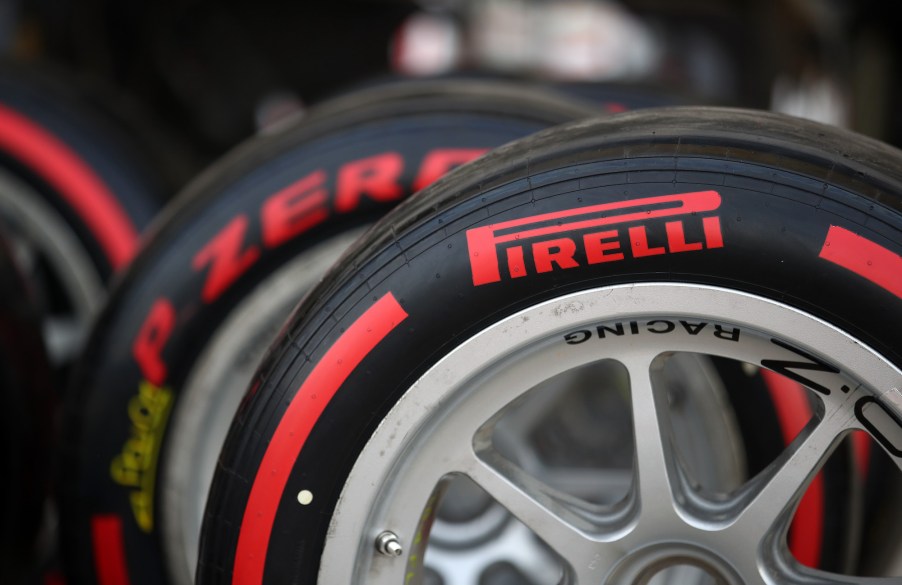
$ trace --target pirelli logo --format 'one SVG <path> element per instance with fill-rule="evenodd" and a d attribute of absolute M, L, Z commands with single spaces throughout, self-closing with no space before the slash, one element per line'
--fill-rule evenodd
<path fill-rule="evenodd" d="M 478 286 L 501 281 L 505 277 L 520 278 L 528 275 L 575 268 L 580 266 L 623 261 L 627 259 L 714 249 L 724 247 L 719 216 L 713 214 L 720 208 L 721 196 L 714 190 L 651 197 L 583 207 L 537 215 L 479 227 L 466 232 L 474 286 Z"/>

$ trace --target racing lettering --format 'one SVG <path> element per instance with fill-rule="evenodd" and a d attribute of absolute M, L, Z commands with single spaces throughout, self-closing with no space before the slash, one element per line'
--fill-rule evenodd
<path fill-rule="evenodd" d="M 468 162 L 484 154 L 489 149 L 481 148 L 464 148 L 446 149 L 435 149 L 427 154 L 424 159 L 419 172 L 412 185 L 415 192 L 421 190 L 457 166 Z"/>
<path fill-rule="evenodd" d="M 162 352 L 175 324 L 176 316 L 175 309 L 170 301 L 161 297 L 154 302 L 132 345 L 132 353 L 144 377 L 154 384 L 161 385 L 166 378 L 167 368 L 162 356 Z"/>
<path fill-rule="evenodd" d="M 622 323 L 616 323 L 613 328 L 605 325 L 601 325 L 596 328 L 597 333 L 600 339 L 604 339 L 607 333 L 611 333 L 614 335 L 620 336 L 624 335 L 624 329 Z"/>
<path fill-rule="evenodd" d="M 252 245 L 245 249 L 242 249 L 249 222 L 248 216 L 242 214 L 237 216 L 204 247 L 193 258 L 192 264 L 196 271 L 210 265 L 207 277 L 202 290 L 202 298 L 204 302 L 209 303 L 214 301 L 260 257 L 260 248 Z"/>
<path fill-rule="evenodd" d="M 801 370 L 834 373 L 840 373 L 839 369 L 800 349 L 794 347 L 773 337 L 770 342 L 807 360 L 801 361 L 770 359 L 762 359 L 760 365 L 808 387 L 825 395 L 830 395 L 830 389 L 792 370 Z"/>
<path fill-rule="evenodd" d="M 578 331 L 572 332 L 565 335 L 564 338 L 567 344 L 573 345 L 580 344 L 588 340 L 592 337 L 592 333 L 587 330 L 580 330 Z"/>
<path fill-rule="evenodd" d="M 327 192 L 324 187 L 326 176 L 325 171 L 319 170 L 308 175 L 271 196 L 264 202 L 261 211 L 262 237 L 264 245 L 269 248 L 274 248 L 326 220 L 329 214 L 327 203 Z"/>
<path fill-rule="evenodd" d="M 359 206 L 361 197 L 365 194 L 375 201 L 380 202 L 390 202 L 400 199 L 404 193 L 404 189 L 397 183 L 403 170 L 404 162 L 402 156 L 395 152 L 387 152 L 378 155 L 345 164 L 339 169 L 336 186 L 336 199 L 335 204 L 336 210 L 342 213 L 346 213 Z"/>
<path fill-rule="evenodd" d="M 477 286 L 502 281 L 502 271 L 499 250 L 504 248 L 506 258 L 517 262 L 507 266 L 507 277 L 519 277 L 530 271 L 536 274 L 634 258 L 707 250 L 724 247 L 719 216 L 697 216 L 720 209 L 721 197 L 715 190 L 689 193 L 651 197 L 564 210 L 477 227 L 466 232 L 473 282 Z M 672 218 L 661 226 L 653 221 L 662 218 Z M 600 231 L 587 231 L 602 226 L 610 228 Z M 697 236 L 689 238 L 687 227 Z M 531 266 L 527 259 L 527 249 L 531 254 Z M 587 232 L 571 235 L 567 232 Z"/>
<path fill-rule="evenodd" d="M 713 333 L 715 337 L 726 340 L 737 342 L 739 341 L 740 330 L 737 328 L 725 328 L 721 325 L 715 324 L 715 329 Z"/>
<path fill-rule="evenodd" d="M 664 320 L 653 320 L 648 323 L 648 329 L 650 332 L 659 334 L 668 333 L 672 332 L 675 328 L 675 324 L 672 322 Z"/>
<path fill-rule="evenodd" d="M 593 329 L 582 329 L 570 332 L 564 335 L 565 342 L 570 345 L 576 345 L 581 344 L 594 337 L 600 340 L 631 335 L 639 335 L 645 332 L 660 335 L 673 333 L 681 326 L 686 333 L 693 336 L 697 336 L 703 331 L 708 331 L 709 335 L 725 341 L 738 342 L 742 331 L 738 328 L 715 324 L 710 329 L 708 322 L 699 322 L 695 323 L 684 320 L 654 319 L 646 322 L 632 321 L 610 323 L 597 325 Z"/>
<path fill-rule="evenodd" d="M 697 335 L 706 327 L 707 323 L 702 322 L 695 324 L 682 320 L 678 321 L 690 335 Z"/>

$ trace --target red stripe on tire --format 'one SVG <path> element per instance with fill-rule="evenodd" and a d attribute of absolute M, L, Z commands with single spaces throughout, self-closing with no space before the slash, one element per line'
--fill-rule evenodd
<path fill-rule="evenodd" d="M 95 568 L 99 585 L 130 585 L 126 561 L 121 517 L 114 515 L 95 515 L 91 520 L 92 539 Z"/>
<path fill-rule="evenodd" d="M 0 105 L 0 147 L 34 171 L 57 191 L 84 221 L 96 238 L 114 268 L 120 268 L 130 260 L 137 246 L 138 234 L 136 229 L 114 195 L 105 184 L 81 158 L 65 144 L 44 129 L 17 112 Z"/>
<path fill-rule="evenodd" d="M 789 535 L 789 547 L 797 561 L 806 566 L 816 567 L 820 564 L 823 542 L 824 516 L 824 490 L 823 475 L 819 473 L 813 479 L 801 500 L 794 516 Z M 812 412 L 806 391 L 796 382 L 769 370 L 760 370 L 774 405 L 785 444 L 790 444 L 810 420 Z"/>
<path fill-rule="evenodd" d="M 845 268 L 889 291 L 902 299 L 902 257 L 876 243 L 839 226 L 831 226 L 819 255 L 822 258 Z"/>
<path fill-rule="evenodd" d="M 337 390 L 365 357 L 393 330 L 408 316 L 392 294 L 388 292 L 353 323 L 329 349 L 299 388 L 280 421 L 267 448 L 255 477 L 242 520 L 237 546 L 232 579 L 233 585 L 261 585 L 270 536 L 278 507 L 292 468 L 311 430 Z"/>

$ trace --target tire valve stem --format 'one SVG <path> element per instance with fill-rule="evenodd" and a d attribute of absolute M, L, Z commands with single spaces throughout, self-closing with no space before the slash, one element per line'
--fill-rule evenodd
<path fill-rule="evenodd" d="M 384 556 L 393 557 L 397 557 L 403 555 L 403 548 L 397 535 L 390 531 L 384 531 L 377 536 L 375 543 L 377 551 Z"/>

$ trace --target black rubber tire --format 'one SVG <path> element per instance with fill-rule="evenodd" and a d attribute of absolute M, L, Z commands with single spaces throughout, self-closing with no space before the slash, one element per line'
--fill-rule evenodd
<path fill-rule="evenodd" d="M 148 153 L 140 148 L 141 137 L 128 134 L 118 118 L 108 114 L 114 108 L 101 106 L 102 99 L 55 72 L 0 62 L 0 207 L 0 222 L 5 225 L 10 238 L 27 245 L 33 260 L 23 267 L 37 287 L 39 309 L 44 316 L 46 340 L 53 364 L 63 370 L 72 362 L 103 298 L 105 288 L 115 271 L 125 266 L 137 250 L 140 236 L 175 185 L 163 176 Z M 62 324 L 61 336 L 55 335 L 54 324 Z"/>
<path fill-rule="evenodd" d="M 198 584 L 294 582 L 315 583 L 334 508 L 352 464 L 373 432 L 414 380 L 464 340 L 517 311 L 566 294 L 608 285 L 661 281 L 715 286 L 771 298 L 820 318 L 869 345 L 897 367 L 902 366 L 902 283 L 902 154 L 888 146 L 857 135 L 802 120 L 760 112 L 710 108 L 677 108 L 641 111 L 559 127 L 508 145 L 449 175 L 384 218 L 301 304 L 261 367 L 230 430 L 206 509 Z M 719 218 L 719 228 L 695 251 L 632 257 L 630 239 L 616 238 L 624 260 L 587 265 L 584 251 L 574 253 L 575 266 L 550 263 L 538 274 L 527 246 L 520 272 L 512 279 L 503 252 L 491 250 L 484 269 L 470 268 L 475 252 L 468 249 L 467 232 L 491 224 L 599 204 L 709 190 L 721 193 L 717 205 L 706 214 L 686 218 L 689 241 L 702 241 L 702 215 Z M 386 301 L 385 331 L 348 367 L 322 361 L 326 352 L 378 302 Z M 254 549 L 262 572 L 234 573 L 243 518 L 264 517 L 248 507 L 255 481 L 275 495 L 265 500 L 275 516 L 255 531 L 263 545 Z M 300 400 L 320 400 L 309 416 L 310 432 L 285 443 L 275 434 L 291 404 Z M 819 258 L 829 235 L 841 249 L 853 242 L 878 265 Z M 335 389 L 319 399 L 298 390 L 314 369 L 329 377 L 337 367 Z M 290 454 L 274 465 L 285 470 L 284 481 L 267 482 L 260 466 L 270 444 Z M 649 246 L 664 246 L 664 220 L 630 220 L 648 226 Z M 299 506 L 295 497 L 302 488 L 319 495 L 309 505 Z"/>
<path fill-rule="evenodd" d="M 78 365 L 65 408 L 65 449 L 60 499 L 64 561 L 72 584 L 107 584 L 112 575 L 127 575 L 131 585 L 168 583 L 157 513 L 149 507 L 139 523 L 129 498 L 148 491 L 118 484 L 111 477 L 111 464 L 133 437 L 150 439 L 148 485 L 158 484 L 158 457 L 167 438 L 166 420 L 180 408 L 180 393 L 200 354 L 232 310 L 273 272 L 314 245 L 370 222 L 445 170 L 488 149 L 558 123 L 590 115 L 593 111 L 568 99 L 520 85 L 456 80 L 449 82 L 403 83 L 374 88 L 326 102 L 295 124 L 242 145 L 202 175 L 166 208 L 148 241 L 113 292 L 91 336 L 83 359 Z M 388 189 L 375 192 L 336 190 L 337 175 L 363 159 L 388 161 Z M 129 405 L 142 387 L 153 396 L 166 396 L 151 431 L 139 433 L 129 416 Z M 280 216 L 267 215 L 267 205 L 289 185 L 303 185 L 305 180 L 314 183 L 298 191 L 291 203 L 314 205 L 298 212 L 298 225 L 278 221 L 295 219 L 289 208 Z"/>
<path fill-rule="evenodd" d="M 89 251 L 103 280 L 108 279 L 115 269 L 123 267 L 136 251 L 139 235 L 160 208 L 172 185 L 160 177 L 146 160 L 134 138 L 125 135 L 114 120 L 80 93 L 76 86 L 56 78 L 47 72 L 8 63 L 0 63 L 0 113 L 3 117 L 0 133 L 0 165 L 13 171 L 32 186 L 66 219 Z"/>
<path fill-rule="evenodd" d="M 36 540 L 41 529 L 44 507 L 48 496 L 57 403 L 47 357 L 42 340 L 38 313 L 34 304 L 33 291 L 16 264 L 4 236 L 0 233 L 0 405 L 0 466 L 4 476 L 0 486 L 0 583 L 18 584 L 33 574 L 41 553 L 37 548 Z"/>

